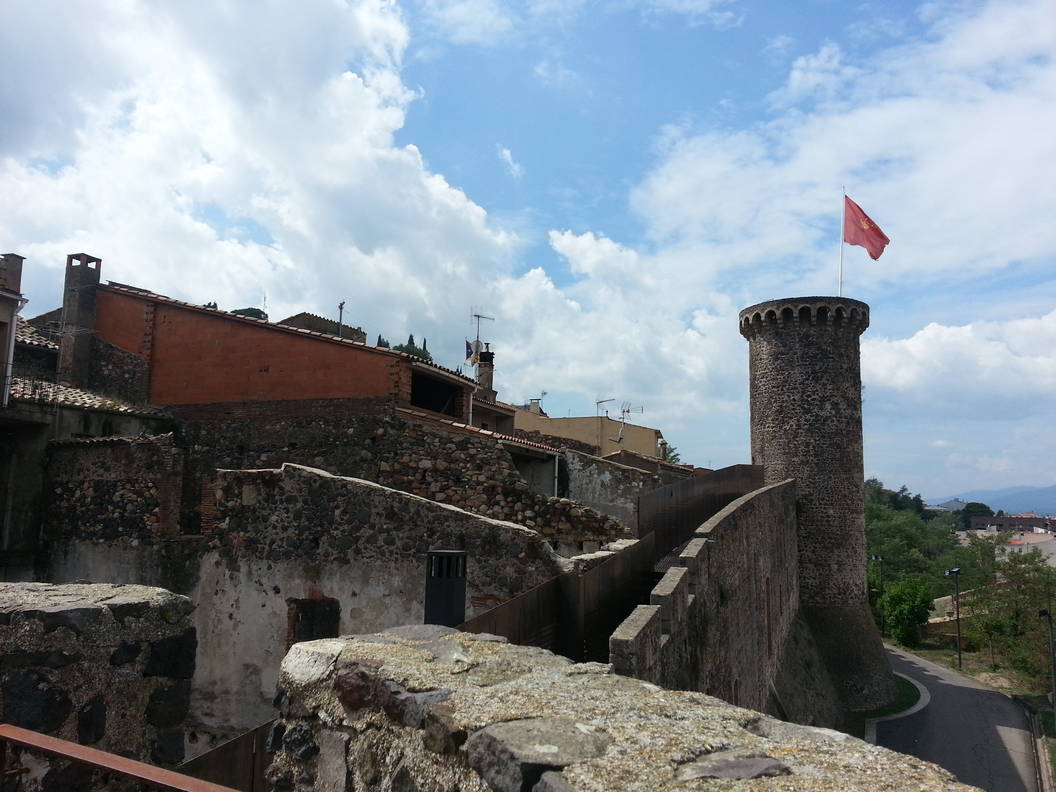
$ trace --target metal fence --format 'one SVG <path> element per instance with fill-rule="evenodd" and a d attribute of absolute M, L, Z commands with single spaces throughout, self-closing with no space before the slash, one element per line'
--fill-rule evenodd
<path fill-rule="evenodd" d="M 734 465 L 713 472 L 707 475 L 693 477 L 655 490 L 639 497 L 638 503 L 639 523 L 639 537 L 656 534 L 655 547 L 658 559 L 690 538 L 696 529 L 733 500 L 763 486 L 763 467 L 748 465 Z"/>
<path fill-rule="evenodd" d="M 266 742 L 274 721 L 269 721 L 222 744 L 178 766 L 178 772 L 203 781 L 221 785 L 243 792 L 263 792 L 269 788 L 264 776 L 272 757 L 266 750 Z"/>
<path fill-rule="evenodd" d="M 515 644 L 538 646 L 551 650 L 577 661 L 608 662 L 608 637 L 636 606 L 648 602 L 650 592 L 659 578 L 655 563 L 687 540 L 701 524 L 735 499 L 762 486 L 762 468 L 747 465 L 737 465 L 661 488 L 639 499 L 639 541 L 580 574 L 560 575 L 460 625 L 462 631 L 503 635 Z"/>

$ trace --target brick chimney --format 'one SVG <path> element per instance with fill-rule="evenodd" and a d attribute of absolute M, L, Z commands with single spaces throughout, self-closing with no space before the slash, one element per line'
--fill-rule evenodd
<path fill-rule="evenodd" d="M 19 320 L 17 315 L 27 300 L 21 296 L 21 274 L 24 257 L 13 253 L 0 256 L 0 406 L 7 407 L 13 373 L 13 363 L 16 325 Z"/>
<path fill-rule="evenodd" d="M 494 369 L 494 352 L 490 350 L 490 344 L 485 343 L 484 348 L 479 354 L 479 362 L 477 372 L 478 393 L 480 397 L 490 401 L 495 401 L 497 394 L 493 387 Z"/>
<path fill-rule="evenodd" d="M 75 386 L 86 386 L 91 359 L 91 342 L 96 322 L 96 288 L 100 281 L 101 259 L 84 253 L 67 255 L 64 295 L 62 311 L 62 336 L 60 342 L 58 365 L 59 382 Z"/>
<path fill-rule="evenodd" d="M 0 256 L 0 290 L 11 292 L 17 294 L 21 293 L 20 287 L 22 268 L 24 257 L 13 253 L 7 253 Z"/>

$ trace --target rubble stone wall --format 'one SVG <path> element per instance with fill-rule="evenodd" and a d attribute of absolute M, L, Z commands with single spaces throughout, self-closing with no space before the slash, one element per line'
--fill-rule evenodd
<path fill-rule="evenodd" d="M 638 496 L 662 486 L 660 476 L 564 448 L 562 456 L 567 470 L 567 497 L 620 519 L 633 535 L 637 535 Z"/>
<path fill-rule="evenodd" d="M 621 521 L 582 504 L 535 493 L 519 473 L 507 448 L 492 434 L 472 432 L 396 409 L 384 401 L 366 399 L 208 405 L 174 408 L 174 412 L 186 421 L 184 433 L 194 478 L 206 485 L 217 469 L 248 469 L 273 468 L 288 462 L 326 470 L 337 475 L 360 478 L 443 503 L 447 503 L 485 517 L 515 522 L 542 532 L 553 545 L 582 550 L 585 542 L 599 545 L 624 536 L 627 530 Z M 187 514 L 184 522 L 193 523 L 197 515 Z"/>
<path fill-rule="evenodd" d="M 134 404 L 143 404 L 149 401 L 149 379 L 150 369 L 148 361 L 139 355 L 127 351 L 93 336 L 91 340 L 91 355 L 86 388 L 91 391 L 106 394 Z"/>
<path fill-rule="evenodd" d="M 238 731 L 274 718 L 273 699 L 279 663 L 291 640 L 291 617 L 299 602 L 329 600 L 336 614 L 331 635 L 378 630 L 423 619 L 427 552 L 433 549 L 459 549 L 467 551 L 466 619 L 528 590 L 561 573 L 566 566 L 539 534 L 523 527 L 486 518 L 364 481 L 333 476 L 322 471 L 286 464 L 280 470 L 226 471 L 219 474 L 217 518 L 192 596 L 199 603 L 200 671 L 196 677 L 192 712 L 195 722 Z"/>
<path fill-rule="evenodd" d="M 45 534 L 58 543 L 71 539 L 109 540 L 128 539 L 147 544 L 155 543 L 160 537 L 178 533 L 184 463 L 184 453 L 175 446 L 173 435 L 167 435 L 56 441 L 49 444 L 45 471 Z"/>
<path fill-rule="evenodd" d="M 183 728 L 189 705 L 191 678 L 195 669 L 196 633 L 189 616 L 195 605 L 189 599 L 161 589 L 130 585 L 86 584 L 0 583 L 0 721 L 156 764 L 170 767 L 182 761 L 184 744 Z M 29 769 L 22 790 L 83 788 L 69 785 L 75 778 L 83 781 L 84 767 L 70 767 L 24 751 L 20 762 Z"/>
<path fill-rule="evenodd" d="M 296 644 L 283 661 L 280 679 L 282 717 L 269 735 L 269 748 L 277 753 L 267 773 L 273 790 L 418 790 L 474 792 L 596 792 L 602 790 L 648 790 L 723 789 L 732 792 L 778 788 L 818 792 L 872 792 L 880 788 L 970 792 L 942 768 L 830 730 L 790 724 L 700 693 L 663 690 L 652 684 L 614 674 L 608 665 L 575 663 L 537 648 L 507 645 L 490 638 L 418 626 L 372 635 Z"/>

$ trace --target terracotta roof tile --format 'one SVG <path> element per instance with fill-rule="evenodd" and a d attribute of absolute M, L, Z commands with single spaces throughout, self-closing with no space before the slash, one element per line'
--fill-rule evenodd
<path fill-rule="evenodd" d="M 58 343 L 50 338 L 50 337 L 39 329 L 28 324 L 20 319 L 16 324 L 15 339 L 17 343 L 35 347 L 53 350 L 58 350 Z"/>
<path fill-rule="evenodd" d="M 42 380 L 14 377 L 11 381 L 11 398 L 22 401 L 124 414 L 162 417 L 166 415 L 163 411 L 148 406 L 134 405 L 114 398 L 72 387 Z"/>

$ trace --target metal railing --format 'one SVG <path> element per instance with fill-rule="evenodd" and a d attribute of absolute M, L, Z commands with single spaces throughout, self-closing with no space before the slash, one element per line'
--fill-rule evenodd
<path fill-rule="evenodd" d="M 229 788 L 90 747 L 6 724 L 0 724 L 0 778 L 4 779 L 27 772 L 21 768 L 8 769 L 8 745 L 14 746 L 55 757 L 115 776 L 139 782 L 154 788 L 176 792 L 237 792 Z"/>

